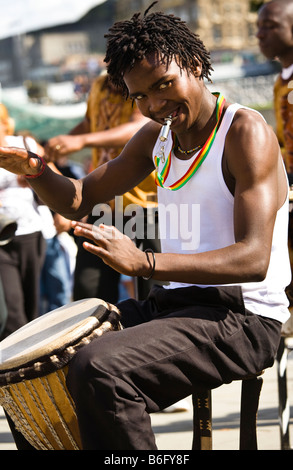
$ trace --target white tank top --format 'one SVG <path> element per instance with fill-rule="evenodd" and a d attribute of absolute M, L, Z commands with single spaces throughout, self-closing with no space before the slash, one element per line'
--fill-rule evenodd
<path fill-rule="evenodd" d="M 206 159 L 198 170 L 183 187 L 175 191 L 158 187 L 158 206 L 161 247 L 162 253 L 183 253 L 187 254 L 204 252 L 222 248 L 235 243 L 233 218 L 234 198 L 227 187 L 223 177 L 222 168 L 222 158 L 226 136 L 237 110 L 244 107 L 236 103 L 227 108 L 209 153 Z M 288 301 L 284 289 L 290 283 L 291 273 L 287 243 L 289 204 L 287 195 L 287 200 L 277 213 L 273 235 L 271 257 L 267 275 L 264 281 L 255 283 L 233 284 L 241 286 L 245 307 L 256 314 L 276 319 L 281 322 L 285 322 L 289 318 Z M 185 174 L 196 155 L 188 160 L 180 160 L 172 153 L 172 161 L 167 178 L 164 185 L 169 186 Z M 173 146 L 173 139 L 171 131 L 165 144 L 165 155 L 169 154 Z M 158 138 L 153 151 L 154 164 L 163 144 Z M 186 287 L 191 285 L 176 282 L 172 282 L 166 288 Z M 158 167 L 160 174 L 164 166 L 161 160 Z"/>

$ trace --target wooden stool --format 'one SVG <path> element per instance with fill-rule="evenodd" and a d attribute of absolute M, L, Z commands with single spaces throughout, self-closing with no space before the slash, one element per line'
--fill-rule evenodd
<path fill-rule="evenodd" d="M 242 380 L 241 402 L 240 423 L 240 450 L 257 450 L 257 442 L 256 423 L 260 394 L 263 382 L 262 371 L 259 375 L 248 377 Z M 193 420 L 193 439 L 192 450 L 212 450 L 212 401 L 210 389 L 203 392 L 192 395 L 194 415 Z"/>
<path fill-rule="evenodd" d="M 278 384 L 279 406 L 279 420 L 280 438 L 281 450 L 291 450 L 289 429 L 290 419 L 290 409 L 287 385 L 287 367 L 288 355 L 293 349 L 293 345 L 292 341 L 293 337 L 293 309 L 292 305 L 289 309 L 291 315 L 289 319 L 282 327 L 282 334 L 276 359 Z"/>

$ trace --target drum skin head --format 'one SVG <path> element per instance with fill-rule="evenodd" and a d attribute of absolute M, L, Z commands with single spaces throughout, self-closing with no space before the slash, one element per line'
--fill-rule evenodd
<path fill-rule="evenodd" d="M 116 332 L 123 328 L 120 322 L 121 316 L 117 307 L 98 299 L 84 299 L 54 310 L 40 317 L 21 328 L 0 343 L 1 360 L 0 367 L 0 403 L 13 421 L 16 428 L 35 449 L 42 450 L 78 450 L 82 448 L 77 417 L 74 402 L 67 388 L 66 380 L 69 362 L 78 351 L 105 333 Z"/>
<path fill-rule="evenodd" d="M 0 342 L 0 371 L 20 367 L 41 357 L 54 354 L 54 351 L 64 348 L 73 343 L 99 325 L 101 319 L 107 310 L 109 305 L 101 299 L 92 298 L 73 302 L 64 306 L 47 313 L 30 322 Z"/>

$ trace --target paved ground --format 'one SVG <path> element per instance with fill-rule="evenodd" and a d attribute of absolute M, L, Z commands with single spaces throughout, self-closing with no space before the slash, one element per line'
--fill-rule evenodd
<path fill-rule="evenodd" d="M 240 398 L 240 382 L 235 382 L 231 384 L 223 386 L 213 391 L 212 397 L 213 415 L 213 449 L 218 450 L 237 450 L 239 447 L 239 420 Z M 280 436 L 278 416 L 278 399 L 277 376 L 276 366 L 271 369 L 267 370 L 264 376 L 264 382 L 261 395 L 258 417 L 258 446 L 259 450 L 280 450 Z M 168 414 L 160 413 L 152 416 L 153 428 L 156 434 L 158 447 L 162 450 L 187 450 L 191 448 L 192 438 L 192 411 L 187 411 L 189 412 Z M 290 426 L 291 438 L 290 443 L 293 448 L 293 351 L 289 356 L 287 376 L 288 393 L 290 397 Z"/>
<path fill-rule="evenodd" d="M 213 392 L 213 449 L 218 450 L 237 450 L 239 434 L 239 417 L 240 383 L 235 382 L 231 384 L 223 386 Z M 278 395 L 276 366 L 267 370 L 264 376 L 264 383 L 261 395 L 258 418 L 258 444 L 259 450 L 280 450 L 280 443 L 278 419 Z M 192 411 L 176 413 L 159 413 L 152 415 L 153 428 L 156 435 L 159 450 L 190 450 L 192 439 Z M 0 450 L 16 450 L 12 437 L 1 407 L 0 410 Z M 293 351 L 289 356 L 287 374 L 288 391 L 290 403 L 290 418 L 291 447 L 293 447 Z"/>

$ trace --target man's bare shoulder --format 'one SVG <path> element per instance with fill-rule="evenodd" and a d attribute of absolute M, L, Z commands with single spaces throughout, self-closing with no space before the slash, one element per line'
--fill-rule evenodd
<path fill-rule="evenodd" d="M 263 159 L 263 152 L 266 148 L 266 153 L 276 157 L 278 156 L 279 150 L 278 143 L 274 132 L 271 126 L 268 124 L 260 113 L 250 108 L 240 108 L 235 114 L 234 118 L 226 138 L 227 147 L 237 148 L 240 153 L 253 154 L 255 159 L 257 155 Z"/>
<path fill-rule="evenodd" d="M 253 136 L 254 135 L 260 138 L 264 135 L 268 136 L 274 137 L 274 133 L 272 129 L 265 120 L 263 116 L 257 111 L 251 108 L 239 108 L 235 114 L 230 130 L 230 134 L 236 136 L 240 134 L 249 133 Z"/>
<path fill-rule="evenodd" d="M 136 150 L 139 150 L 141 154 L 143 154 L 151 159 L 153 149 L 161 129 L 161 125 L 153 121 L 149 121 L 138 131 L 127 145 L 128 149 Z"/>
<path fill-rule="evenodd" d="M 224 157 L 225 168 L 235 181 L 247 177 L 252 181 L 260 180 L 266 177 L 278 167 L 278 163 L 280 156 L 280 149 L 274 132 L 271 126 L 267 124 L 262 115 L 252 109 L 240 108 L 235 114 L 234 118 L 226 137 Z"/>
<path fill-rule="evenodd" d="M 150 120 L 138 131 L 137 135 L 141 136 L 139 137 L 145 136 L 155 138 L 157 138 L 161 128 L 161 125 L 154 121 Z"/>

